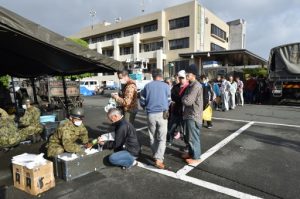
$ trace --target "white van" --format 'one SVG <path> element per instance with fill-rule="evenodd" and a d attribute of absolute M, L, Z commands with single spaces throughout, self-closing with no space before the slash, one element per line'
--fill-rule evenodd
<path fill-rule="evenodd" d="M 90 91 L 95 91 L 99 89 L 100 87 L 100 82 L 99 84 L 98 80 L 81 80 L 80 82 L 80 86 L 83 87 L 84 87 Z"/>

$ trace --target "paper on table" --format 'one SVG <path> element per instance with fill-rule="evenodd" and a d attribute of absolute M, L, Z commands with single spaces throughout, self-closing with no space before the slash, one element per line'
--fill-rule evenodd
<path fill-rule="evenodd" d="M 107 134 L 102 134 L 100 137 L 102 138 L 104 142 L 107 141 L 114 141 L 114 133 L 105 133 Z"/>
<path fill-rule="evenodd" d="M 58 158 L 64 160 L 65 161 L 69 161 L 77 159 L 79 156 L 74 153 L 63 153 L 59 155 L 58 154 Z"/>
<path fill-rule="evenodd" d="M 23 154 L 15 156 L 12 159 L 12 163 L 15 164 L 27 167 L 27 168 L 31 169 L 37 166 L 45 165 L 47 161 L 43 156 L 44 156 L 44 153 L 38 154 L 33 154 L 23 153 Z"/>

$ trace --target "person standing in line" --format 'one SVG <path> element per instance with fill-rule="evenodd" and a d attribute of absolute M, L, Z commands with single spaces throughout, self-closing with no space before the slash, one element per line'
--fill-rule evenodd
<path fill-rule="evenodd" d="M 133 125 L 134 125 L 134 121 L 138 110 L 137 93 L 137 88 L 136 83 L 132 80 L 130 78 L 128 74 L 128 71 L 124 70 L 125 71 L 119 71 L 118 73 L 118 77 L 122 85 L 122 90 L 121 95 L 116 94 L 112 94 L 111 98 L 114 98 L 122 110 L 124 115 L 124 118 L 128 121 Z"/>
<path fill-rule="evenodd" d="M 152 72 L 153 81 L 145 85 L 144 89 L 141 92 L 140 105 L 146 109 L 147 115 L 150 143 L 151 148 L 156 167 L 161 169 L 165 169 L 164 160 L 164 155 L 166 147 L 166 142 L 168 127 L 167 128 L 168 116 L 168 110 L 170 102 L 171 102 L 170 89 L 168 85 L 162 81 L 163 77 L 162 70 L 160 69 L 154 69 Z"/>
<path fill-rule="evenodd" d="M 178 72 L 179 83 L 173 86 L 172 90 L 171 91 L 172 105 L 170 113 L 170 124 L 168 130 L 168 140 L 171 145 L 173 140 L 174 139 L 179 139 L 180 137 L 180 133 L 183 133 L 183 129 L 182 110 L 182 104 L 181 100 L 184 93 L 188 85 L 188 81 L 186 79 L 186 74 L 184 70 L 182 70 Z M 186 143 L 186 139 L 184 139 Z"/>
<path fill-rule="evenodd" d="M 221 76 L 221 81 L 222 81 L 220 90 L 221 94 L 222 107 L 222 111 L 228 111 L 229 109 L 229 95 L 230 85 L 224 76 Z"/>
<path fill-rule="evenodd" d="M 184 131 L 187 137 L 188 143 L 188 153 L 183 153 L 182 158 L 189 164 L 197 164 L 201 162 L 200 156 L 201 156 L 200 132 L 202 124 L 203 104 L 203 90 L 201 85 L 196 79 L 197 74 L 198 76 L 198 71 L 196 65 L 192 64 L 186 68 L 186 77 L 189 82 L 189 85 L 184 94 L 182 98 L 183 110 Z"/>
<path fill-rule="evenodd" d="M 214 97 L 214 93 L 212 89 L 212 87 L 208 82 L 207 77 L 205 75 L 201 75 L 200 80 L 202 86 L 203 92 L 203 110 L 204 110 L 209 106 L 210 106 L 212 102 Z M 207 128 L 212 128 L 212 121 L 206 121 L 207 123 Z M 205 121 L 203 119 L 203 126 Z"/>
<path fill-rule="evenodd" d="M 237 105 L 243 106 L 244 104 L 244 99 L 243 94 L 244 84 L 242 80 L 239 79 L 241 78 L 237 76 L 236 78 L 237 88 L 236 97 L 237 95 Z"/>
<path fill-rule="evenodd" d="M 234 80 L 232 75 L 230 75 L 228 79 L 229 85 L 230 85 L 229 94 L 229 108 L 233 110 L 234 108 L 235 110 L 236 105 L 235 100 L 237 87 L 237 83 Z"/>
<path fill-rule="evenodd" d="M 220 91 L 222 83 L 221 78 L 221 77 L 222 76 L 218 75 L 214 83 L 213 84 L 213 89 L 216 96 L 215 100 L 214 101 L 214 106 L 216 111 L 217 109 L 217 111 L 221 109 L 221 104 L 222 102 L 221 97 L 221 93 Z"/>

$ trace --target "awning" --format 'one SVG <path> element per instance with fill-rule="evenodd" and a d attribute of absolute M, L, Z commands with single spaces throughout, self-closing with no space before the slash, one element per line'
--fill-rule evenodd
<path fill-rule="evenodd" d="M 88 72 L 109 72 L 123 69 L 123 64 L 120 62 L 98 53 L 94 51 L 79 45 L 71 40 L 62 36 L 24 18 L 0 6 L 0 52 L 1 56 L 0 69 L 0 75 L 6 75 L 6 74 L 17 77 L 35 77 L 45 75 L 73 75 Z"/>
<path fill-rule="evenodd" d="M 221 63 L 223 64 L 221 65 L 235 66 L 256 65 L 266 65 L 267 61 L 259 56 L 245 49 L 239 49 L 237 50 L 230 50 L 216 51 L 196 52 L 179 54 L 180 57 L 185 58 L 189 58 L 194 57 L 192 58 L 200 59 L 202 63 L 206 61 L 217 61 Z"/>

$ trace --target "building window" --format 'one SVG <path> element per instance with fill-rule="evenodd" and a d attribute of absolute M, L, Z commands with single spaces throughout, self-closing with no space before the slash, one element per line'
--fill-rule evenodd
<path fill-rule="evenodd" d="M 180 38 L 182 39 L 169 40 L 169 46 L 170 50 L 180 49 L 185 48 L 189 48 L 189 38 Z"/>
<path fill-rule="evenodd" d="M 139 27 L 135 28 L 126 30 L 124 30 L 124 37 L 133 35 L 141 32 L 141 28 Z"/>
<path fill-rule="evenodd" d="M 180 61 L 175 61 L 173 62 L 175 66 L 175 71 L 176 75 L 180 70 L 185 70 L 185 67 L 189 65 L 189 60 L 182 60 Z"/>
<path fill-rule="evenodd" d="M 189 27 L 189 16 L 184 16 L 186 17 L 183 17 L 175 19 L 169 20 L 169 29 L 171 30 L 185 27 Z"/>
<path fill-rule="evenodd" d="M 117 32 L 115 33 L 107 34 L 106 37 L 107 40 L 111 40 L 116 38 L 120 38 L 121 36 L 121 32 Z"/>
<path fill-rule="evenodd" d="M 222 51 L 226 50 L 226 49 L 216 44 L 212 43 L 211 44 L 211 51 Z"/>
<path fill-rule="evenodd" d="M 120 47 L 120 55 L 124 55 L 133 54 L 133 46 L 128 46 L 130 47 Z"/>
<path fill-rule="evenodd" d="M 114 52 L 114 50 L 112 49 L 106 49 L 102 51 L 102 54 L 107 56 L 112 57 Z"/>
<path fill-rule="evenodd" d="M 226 32 L 221 29 L 215 25 L 213 24 L 211 24 L 211 34 L 216 36 L 224 40 L 226 40 Z"/>
<path fill-rule="evenodd" d="M 159 42 L 148 43 L 143 45 L 144 47 L 144 52 L 155 51 L 163 48 L 163 41 L 159 41 Z"/>
<path fill-rule="evenodd" d="M 143 28 L 143 32 L 145 33 L 155 31 L 157 31 L 158 27 L 157 20 L 156 22 L 148 25 L 145 25 Z"/>

